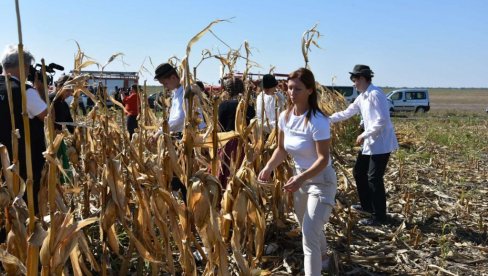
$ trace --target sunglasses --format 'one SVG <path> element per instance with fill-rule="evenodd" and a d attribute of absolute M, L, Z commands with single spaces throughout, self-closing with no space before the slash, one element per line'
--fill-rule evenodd
<path fill-rule="evenodd" d="M 354 82 L 357 80 L 359 80 L 361 76 L 359 75 L 351 75 L 350 78 L 351 81 Z"/>

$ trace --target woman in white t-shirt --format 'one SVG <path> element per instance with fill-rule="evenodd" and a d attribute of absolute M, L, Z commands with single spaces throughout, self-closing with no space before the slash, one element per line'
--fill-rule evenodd
<path fill-rule="evenodd" d="M 291 154 L 294 161 L 296 172 L 284 186 L 285 191 L 294 192 L 294 201 L 295 213 L 302 229 L 305 275 L 320 275 L 322 269 L 328 268 L 327 244 L 323 230 L 323 226 L 328 220 L 333 208 L 337 185 L 337 179 L 330 160 L 330 125 L 329 118 L 322 113 L 318 106 L 318 94 L 316 89 L 314 75 L 309 69 L 301 68 L 289 74 L 288 83 L 289 108 L 280 114 L 278 121 L 279 130 L 278 145 L 271 158 L 259 175 L 259 180 L 266 181 L 270 179 L 272 171 Z"/>

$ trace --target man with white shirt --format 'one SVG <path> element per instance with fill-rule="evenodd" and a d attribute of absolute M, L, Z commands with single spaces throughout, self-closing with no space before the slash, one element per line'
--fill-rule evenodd
<path fill-rule="evenodd" d="M 258 118 L 258 124 L 263 124 L 265 133 L 269 134 L 274 127 L 275 129 L 277 118 L 277 114 L 280 114 L 284 107 L 285 99 L 283 95 L 276 90 L 278 83 L 274 76 L 270 74 L 263 75 L 263 78 L 261 84 L 263 91 L 257 96 L 256 103 L 257 110 L 256 115 L 257 120 Z"/>
<path fill-rule="evenodd" d="M 180 136 L 183 131 L 184 127 L 185 116 L 184 103 L 184 91 L 183 87 L 180 82 L 180 79 L 176 70 L 173 66 L 167 63 L 163 63 L 156 68 L 155 73 L 155 80 L 159 81 L 160 85 L 161 83 L 167 91 L 171 91 L 171 106 L 170 106 L 168 122 L 170 130 L 174 135 Z"/>
<path fill-rule="evenodd" d="M 40 185 L 41 175 L 45 160 L 42 154 L 45 150 L 44 129 L 44 125 L 43 120 L 47 113 L 47 105 L 41 98 L 37 90 L 28 85 L 20 83 L 20 77 L 19 54 L 17 47 L 13 46 L 8 46 L 2 56 L 1 61 L 4 71 L 2 76 L 0 76 L 0 119 L 0 130 L 0 142 L 7 147 L 11 160 L 13 160 L 13 150 L 11 138 L 11 134 L 14 129 L 19 129 L 20 137 L 18 144 L 19 174 L 24 180 L 27 176 L 25 149 L 25 143 L 24 126 L 22 116 L 22 103 L 21 86 L 26 85 L 26 102 L 27 112 L 29 119 L 31 147 L 31 154 L 33 174 L 34 205 L 36 213 L 38 212 L 38 196 Z M 26 79 L 29 73 L 29 66 L 34 63 L 34 58 L 29 51 L 24 50 L 24 69 Z M 7 79 L 7 75 L 11 75 L 10 84 L 12 92 L 12 102 L 13 106 L 9 106 L 9 96 L 6 89 Z M 14 118 L 15 127 L 11 125 L 11 116 L 15 117 Z M 11 107 L 14 113 L 9 112 Z M 26 198 L 26 192 L 23 197 Z"/>
<path fill-rule="evenodd" d="M 176 70 L 173 66 L 167 63 L 163 63 L 158 66 L 155 71 L 155 78 L 159 83 L 163 85 L 165 89 L 172 92 L 171 99 L 171 103 L 168 120 L 169 130 L 172 136 L 178 140 L 182 138 L 184 128 L 186 112 L 186 105 L 188 101 L 184 101 L 184 89 L 180 82 L 180 79 Z M 171 184 L 173 191 L 181 190 L 183 200 L 186 202 L 186 189 L 182 182 L 174 175 Z M 152 135 L 150 142 L 156 141 L 158 137 L 163 133 L 161 128 L 153 137 Z M 204 129 L 206 125 L 200 113 L 201 122 L 198 126 L 199 129 Z"/>
<path fill-rule="evenodd" d="M 163 63 L 158 66 L 155 71 L 155 78 L 159 83 L 163 85 L 166 90 L 172 92 L 171 99 L 171 106 L 170 106 L 168 122 L 170 131 L 173 136 L 181 139 L 184 128 L 185 118 L 186 114 L 185 110 L 184 97 L 184 91 L 183 87 L 180 82 L 180 79 L 176 70 L 173 66 L 167 63 Z M 198 127 L 200 130 L 206 127 L 206 123 L 202 120 Z M 162 133 L 160 129 L 153 138 L 153 141 Z M 202 118 L 201 114 L 199 118 Z"/>
<path fill-rule="evenodd" d="M 364 131 L 356 138 L 356 144 L 361 145 L 353 172 L 361 205 L 353 205 L 353 208 L 368 212 L 373 214 L 373 219 L 368 219 L 360 220 L 359 223 L 365 225 L 369 225 L 385 223 L 387 218 L 386 213 L 386 198 L 383 178 L 391 151 L 392 152 L 398 148 L 398 144 L 393 125 L 390 119 L 388 102 L 386 97 L 382 90 L 372 84 L 373 71 L 366 65 L 356 65 L 353 70 L 350 77 L 360 94 L 349 106 L 346 110 L 332 114 L 330 117 L 331 122 L 333 123 L 345 120 L 360 112 L 364 125 Z"/>

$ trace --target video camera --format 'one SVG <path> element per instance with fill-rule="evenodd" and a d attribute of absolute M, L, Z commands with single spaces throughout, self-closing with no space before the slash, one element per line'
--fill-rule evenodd
<path fill-rule="evenodd" d="M 50 65 L 45 66 L 46 75 L 47 81 L 47 83 L 49 86 L 53 84 L 53 77 L 55 73 L 55 70 L 64 71 L 64 67 L 60 65 L 53 63 L 48 64 Z M 34 66 L 30 65 L 29 70 L 29 74 L 28 79 L 32 84 L 36 79 L 40 79 L 42 82 L 42 66 L 41 64 L 37 64 Z"/>

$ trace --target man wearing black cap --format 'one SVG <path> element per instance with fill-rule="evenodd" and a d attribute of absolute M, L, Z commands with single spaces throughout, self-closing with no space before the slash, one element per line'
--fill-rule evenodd
<path fill-rule="evenodd" d="M 170 108 L 168 121 L 169 127 L 171 132 L 176 135 L 181 137 L 184 127 L 185 116 L 184 101 L 183 102 L 184 94 L 183 87 L 180 82 L 180 79 L 176 70 L 173 66 L 167 63 L 163 63 L 158 66 L 155 71 L 155 78 L 159 83 L 163 85 L 166 90 L 172 91 L 171 104 Z M 202 121 L 198 126 L 200 130 L 206 126 L 202 119 Z"/>
<path fill-rule="evenodd" d="M 158 66 L 155 71 L 155 80 L 162 84 L 167 91 L 172 91 L 171 102 L 168 121 L 170 131 L 173 137 L 181 140 L 184 127 L 185 118 L 184 93 L 184 89 L 180 82 L 180 79 L 176 70 L 173 66 L 167 63 L 163 63 Z M 173 191 L 181 190 L 183 200 L 186 201 L 186 188 L 177 177 L 173 177 L 171 184 Z M 156 141 L 158 137 L 163 133 L 161 128 L 151 139 L 151 141 Z M 202 118 L 202 122 L 198 125 L 199 129 L 205 128 L 206 125 Z"/>
<path fill-rule="evenodd" d="M 356 138 L 356 143 L 361 146 L 353 171 L 361 205 L 354 205 L 351 207 L 373 214 L 373 218 L 360 220 L 359 223 L 363 225 L 371 225 L 385 223 L 387 218 L 386 213 L 386 198 L 383 178 L 389 158 L 391 152 L 398 148 L 398 144 L 393 126 L 390 119 L 388 102 L 386 97 L 382 90 L 372 84 L 373 72 L 368 65 L 356 65 L 351 73 L 350 78 L 356 87 L 360 94 L 355 100 L 346 110 L 332 114 L 330 117 L 332 123 L 338 122 L 349 118 L 358 113 L 361 113 L 364 125 L 364 131 Z"/>
<path fill-rule="evenodd" d="M 172 91 L 171 102 L 168 121 L 170 132 L 181 135 L 184 127 L 185 113 L 183 102 L 183 98 L 184 94 L 183 87 L 180 83 L 180 79 L 176 70 L 173 66 L 167 63 L 163 63 L 156 68 L 155 73 L 155 80 L 162 84 L 167 91 Z"/>
<path fill-rule="evenodd" d="M 167 63 L 163 63 L 158 66 L 155 71 L 155 80 L 162 84 L 167 91 L 172 91 L 168 122 L 170 131 L 176 139 L 181 139 L 184 126 L 185 117 L 184 102 L 183 103 L 184 95 L 183 86 L 182 86 L 176 69 L 171 65 Z M 176 192 L 181 191 L 182 200 L 186 202 L 186 197 L 187 189 L 180 180 L 174 175 L 171 181 L 171 189 Z M 163 133 L 161 128 L 151 139 L 152 141 L 156 141 L 158 137 Z"/>
<path fill-rule="evenodd" d="M 276 124 L 277 114 L 280 114 L 284 107 L 285 102 L 285 98 L 281 93 L 277 93 L 276 88 L 278 83 L 274 76 L 270 74 L 264 75 L 261 83 L 263 90 L 257 97 L 256 101 L 257 109 L 257 114 L 258 124 L 263 125 L 265 133 L 269 134 Z"/>

